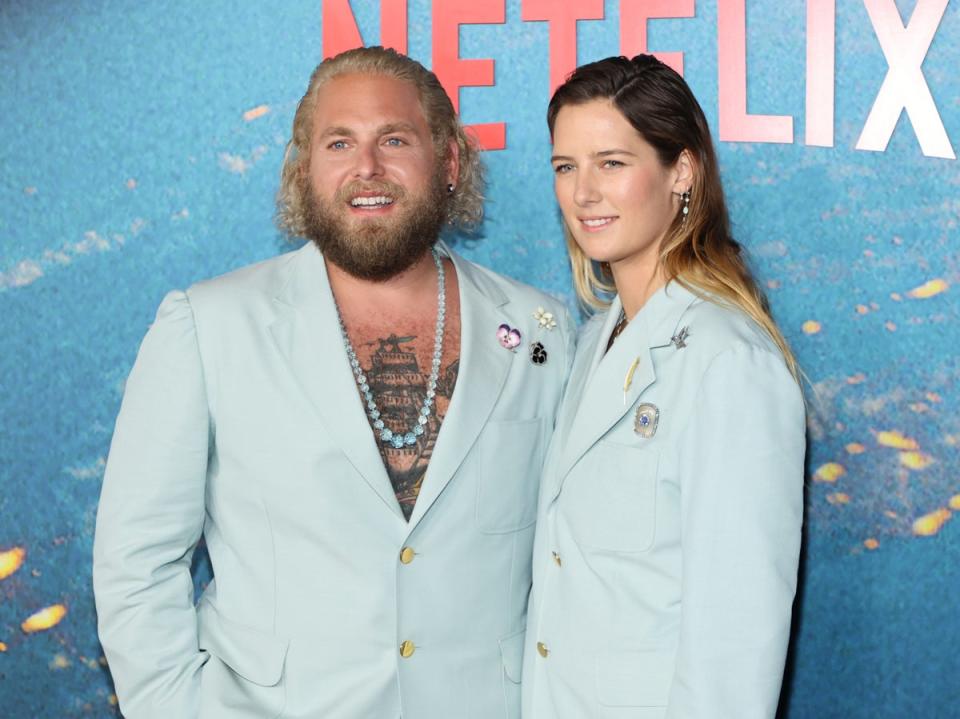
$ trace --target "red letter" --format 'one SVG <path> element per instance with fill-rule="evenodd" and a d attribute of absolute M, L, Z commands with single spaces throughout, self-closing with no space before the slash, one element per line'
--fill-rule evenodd
<path fill-rule="evenodd" d="M 647 21 L 652 18 L 689 18 L 695 16 L 695 0 L 621 0 L 620 13 L 620 53 L 628 57 L 647 52 Z M 683 52 L 654 52 L 653 55 L 683 76 Z"/>
<path fill-rule="evenodd" d="M 806 110 L 805 145 L 832 147 L 834 143 L 834 85 L 835 63 L 835 0 L 808 0 L 807 7 Z"/>
<path fill-rule="evenodd" d="M 729 141 L 791 143 L 793 139 L 793 118 L 789 116 L 751 115 L 746 112 L 746 21 L 745 0 L 718 0 L 718 50 L 719 134 L 720 140 Z"/>
<path fill-rule="evenodd" d="M 470 59 L 464 60 L 459 58 L 459 26 L 463 24 L 503 24 L 505 20 L 504 0 L 433 0 L 432 42 L 433 46 L 433 70 L 451 98 L 455 109 L 459 112 L 459 88 L 466 86 L 492 86 L 494 82 L 494 61 L 490 59 Z M 475 134 L 482 148 L 488 150 L 505 149 L 505 123 L 493 123 L 469 126 L 470 130 Z"/>
<path fill-rule="evenodd" d="M 322 37 L 323 59 L 328 58 L 347 50 L 364 46 L 349 0 L 325 0 L 322 4 Z M 407 0 L 381 0 L 381 33 L 380 44 L 385 47 L 390 47 L 402 53 L 407 53 Z"/>
<path fill-rule="evenodd" d="M 604 16 L 603 0 L 570 0 L 560 3 L 553 0 L 523 0 L 521 15 L 523 21 L 549 21 L 550 71 L 550 93 L 551 97 L 555 90 L 577 66 L 577 20 L 602 20 Z"/>
<path fill-rule="evenodd" d="M 885 150 L 902 111 L 906 109 L 924 155 L 949 159 L 956 158 L 921 67 L 947 6 L 948 0 L 918 0 L 908 26 L 904 27 L 894 0 L 863 0 L 887 61 L 889 69 L 857 143 L 856 149 L 880 151 Z"/>

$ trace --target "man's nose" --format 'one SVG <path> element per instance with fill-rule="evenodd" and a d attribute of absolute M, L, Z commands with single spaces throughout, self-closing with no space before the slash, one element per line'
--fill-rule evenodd
<path fill-rule="evenodd" d="M 370 179 L 378 177 L 383 174 L 383 166 L 381 152 L 378 144 L 372 143 L 360 145 L 355 156 L 356 160 L 355 169 L 355 176 L 360 179 Z"/>

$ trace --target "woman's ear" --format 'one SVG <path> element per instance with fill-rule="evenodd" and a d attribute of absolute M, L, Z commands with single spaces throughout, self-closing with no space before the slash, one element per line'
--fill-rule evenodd
<path fill-rule="evenodd" d="M 690 191 L 693 185 L 696 171 L 697 170 L 695 161 L 689 150 L 683 149 L 680 154 L 674 165 L 675 176 L 674 180 L 673 193 L 680 194 Z"/>

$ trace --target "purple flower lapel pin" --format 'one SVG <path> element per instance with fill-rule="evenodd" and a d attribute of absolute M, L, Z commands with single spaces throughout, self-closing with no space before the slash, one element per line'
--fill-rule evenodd
<path fill-rule="evenodd" d="M 521 333 L 516 329 L 512 328 L 507 324 L 501 324 L 498 328 L 496 333 L 498 340 L 503 347 L 509 350 L 513 351 L 521 344 Z"/>

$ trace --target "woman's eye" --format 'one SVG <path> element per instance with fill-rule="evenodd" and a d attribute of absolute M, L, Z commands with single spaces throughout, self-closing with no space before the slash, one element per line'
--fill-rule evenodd
<path fill-rule="evenodd" d="M 554 170 L 556 174 L 565 174 L 572 170 L 572 165 L 568 164 L 559 164 L 554 166 Z"/>
<path fill-rule="evenodd" d="M 604 161 L 603 167 L 608 168 L 613 168 L 620 167 L 624 166 L 624 163 L 617 160 L 609 159 Z"/>

